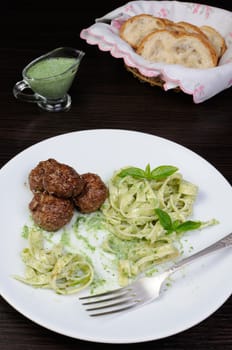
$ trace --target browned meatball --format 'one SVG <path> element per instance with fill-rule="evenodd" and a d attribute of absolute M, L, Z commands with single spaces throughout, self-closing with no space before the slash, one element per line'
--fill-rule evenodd
<path fill-rule="evenodd" d="M 76 170 L 69 166 L 58 162 L 54 159 L 49 159 L 45 161 L 42 161 L 33 169 L 29 175 L 29 181 L 30 187 L 33 192 L 41 191 L 45 191 L 51 194 L 61 198 L 69 198 L 77 196 L 82 190 L 84 186 L 84 182 L 82 178 L 76 171 Z"/>
<path fill-rule="evenodd" d="M 91 173 L 87 173 L 82 175 L 83 180 L 84 178 L 85 185 L 83 190 L 79 196 L 73 198 L 75 204 L 82 213 L 88 213 L 93 212 L 100 208 L 100 207 L 108 196 L 108 190 L 106 186 L 99 176 L 96 174 Z"/>
<path fill-rule="evenodd" d="M 74 213 L 74 206 L 72 201 L 68 199 L 59 198 L 48 194 L 44 192 L 45 193 L 41 193 L 37 192 L 34 196 L 32 200 L 29 204 L 29 208 L 31 211 L 34 222 L 43 229 L 47 231 L 56 231 L 62 227 L 70 221 Z"/>
<path fill-rule="evenodd" d="M 43 179 L 44 177 L 45 170 L 44 161 L 42 161 L 33 169 L 32 169 L 29 175 L 29 183 L 30 189 L 34 192 L 40 192 L 44 191 Z"/>

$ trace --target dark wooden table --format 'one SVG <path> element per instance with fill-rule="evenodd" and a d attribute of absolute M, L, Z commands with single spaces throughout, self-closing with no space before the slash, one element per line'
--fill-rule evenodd
<path fill-rule="evenodd" d="M 0 57 L 1 77 L 0 104 L 0 167 L 6 163 L 19 152 L 36 143 L 49 137 L 73 131 L 100 128 L 116 128 L 141 131 L 160 136 L 184 145 L 208 160 L 231 182 L 232 178 L 232 128 L 231 107 L 232 89 L 225 90 L 206 102 L 196 105 L 190 96 L 172 91 L 164 92 L 160 88 L 141 83 L 125 70 L 123 62 L 112 57 L 107 53 L 99 51 L 97 47 L 89 45 L 79 37 L 80 31 L 93 23 L 94 19 L 125 3 L 118 0 L 113 2 L 102 0 L 95 2 L 69 0 L 65 2 L 45 1 L 34 2 L 22 0 L 1 3 L 1 40 Z M 26 63 L 46 52 L 60 46 L 71 46 L 83 50 L 86 54 L 77 77 L 70 91 L 73 101 L 71 111 L 54 114 L 42 111 L 36 105 L 17 101 L 12 94 L 12 88 L 15 82 L 21 79 L 21 72 Z M 0 350 L 79 349 L 107 349 L 108 345 L 73 339 L 52 332 L 32 322 L 16 311 L 1 297 L 0 302 Z M 174 336 L 145 344 L 152 349 L 202 349 L 227 350 L 232 349 L 232 303 L 230 299 L 210 317 L 194 327 Z M 229 1 L 213 1 L 204 1 L 209 5 L 218 6 L 232 11 L 232 6 Z M 135 345 L 121 345 L 128 349 Z M 4 248 L 4 241 L 0 244 Z"/>

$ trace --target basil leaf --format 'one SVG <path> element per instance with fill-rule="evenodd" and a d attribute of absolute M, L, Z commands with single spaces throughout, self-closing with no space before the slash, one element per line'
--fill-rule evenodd
<path fill-rule="evenodd" d="M 170 229 L 166 231 L 165 235 L 169 235 L 175 231 L 172 229 Z"/>
<path fill-rule="evenodd" d="M 177 220 L 173 221 L 172 227 L 173 225 L 173 229 L 175 232 L 177 228 L 181 223 L 181 221 L 180 220 Z"/>
<path fill-rule="evenodd" d="M 202 223 L 199 221 L 186 221 L 176 227 L 175 230 L 178 233 L 184 232 L 197 229 L 200 228 L 200 227 Z"/>
<path fill-rule="evenodd" d="M 150 166 L 150 164 L 147 164 L 145 171 L 139 168 L 135 167 L 129 167 L 122 170 L 118 175 L 120 177 L 131 176 L 135 178 L 142 178 L 150 180 L 161 180 L 171 175 L 179 169 L 173 166 L 165 166 L 167 165 L 157 167 L 151 171 Z"/>
<path fill-rule="evenodd" d="M 165 165 L 164 166 L 160 166 L 152 170 L 150 178 L 156 180 L 161 180 L 171 175 L 177 171 L 178 169 L 177 167 Z"/>
<path fill-rule="evenodd" d="M 169 215 L 169 214 L 162 210 L 158 208 L 156 208 L 155 211 L 156 215 L 157 215 L 161 225 L 162 225 L 165 230 L 169 231 L 170 234 L 172 230 L 173 231 L 172 221 L 170 216 Z"/>
<path fill-rule="evenodd" d="M 150 164 L 147 164 L 146 168 L 145 169 L 145 174 L 147 178 L 150 178 L 151 173 Z"/>
<path fill-rule="evenodd" d="M 146 174 L 145 174 L 144 170 L 143 170 L 139 168 L 133 167 L 128 167 L 130 168 L 126 168 L 121 171 L 118 175 L 120 177 L 124 177 L 129 175 L 130 176 L 137 178 L 146 178 Z"/>

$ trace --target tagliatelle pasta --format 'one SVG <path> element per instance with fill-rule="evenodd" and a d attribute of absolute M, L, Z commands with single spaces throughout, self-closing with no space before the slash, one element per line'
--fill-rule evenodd
<path fill-rule="evenodd" d="M 181 173 L 176 173 L 161 181 L 142 179 L 137 179 L 131 176 L 127 176 L 122 178 L 116 173 L 109 183 L 109 197 L 101 209 L 106 218 L 107 228 L 118 237 L 125 240 L 138 239 L 144 239 L 153 243 L 164 235 L 164 229 L 160 224 L 154 210 L 156 208 L 160 208 L 168 212 L 172 219 L 183 221 L 191 215 L 193 206 L 197 192 L 197 187 L 183 179 Z"/>
<path fill-rule="evenodd" d="M 101 209 L 105 217 L 107 230 L 111 233 L 103 244 L 105 250 L 116 255 L 118 259 L 119 283 L 122 285 L 127 285 L 130 278 L 145 270 L 152 265 L 157 264 L 176 257 L 180 254 L 176 246 L 179 240 L 180 234 L 174 231 L 169 234 L 162 225 L 155 211 L 156 208 L 162 209 L 169 216 L 171 221 L 179 224 L 183 223 L 191 216 L 198 189 L 195 185 L 183 179 L 182 175 L 177 172 L 161 180 L 148 179 L 129 175 L 121 177 L 122 169 L 114 174 L 109 183 L 109 197 L 104 204 Z M 200 223 L 198 227 L 211 224 L 212 222 Z"/>
<path fill-rule="evenodd" d="M 78 292 L 89 285 L 93 279 L 93 268 L 82 256 L 63 251 L 63 246 L 60 244 L 53 245 L 52 249 L 44 249 L 43 234 L 39 229 L 30 229 L 28 237 L 29 247 L 24 249 L 21 254 L 25 267 L 25 277 L 15 276 L 16 279 L 20 281 L 35 287 L 52 289 L 59 294 L 72 294 Z"/>

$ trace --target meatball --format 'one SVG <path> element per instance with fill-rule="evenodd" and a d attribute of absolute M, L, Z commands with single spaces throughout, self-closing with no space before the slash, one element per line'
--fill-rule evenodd
<path fill-rule="evenodd" d="M 41 193 L 37 192 L 29 204 L 29 208 L 31 211 L 34 222 L 43 229 L 47 231 L 56 231 L 62 227 L 70 221 L 74 213 L 74 205 L 72 201 L 68 199 L 59 198 L 52 195 L 45 193 L 47 192 Z"/>
<path fill-rule="evenodd" d="M 33 169 L 32 169 L 29 175 L 29 183 L 30 189 L 34 192 L 40 192 L 44 191 L 43 179 L 45 171 L 44 161 L 42 161 Z"/>
<path fill-rule="evenodd" d="M 29 175 L 29 179 L 30 189 L 34 192 L 41 191 L 45 191 L 51 194 L 61 198 L 69 198 L 77 196 L 82 190 L 84 186 L 84 182 L 81 176 L 77 173 L 75 169 L 65 164 L 60 163 L 53 159 L 49 159 L 45 161 L 42 161 L 33 169 Z"/>
<path fill-rule="evenodd" d="M 79 196 L 73 198 L 75 204 L 82 213 L 88 213 L 93 212 L 100 208 L 100 207 L 108 196 L 108 190 L 106 186 L 99 176 L 96 174 L 91 173 L 87 173 L 82 175 L 82 177 L 85 183 L 84 189 L 83 190 Z"/>

